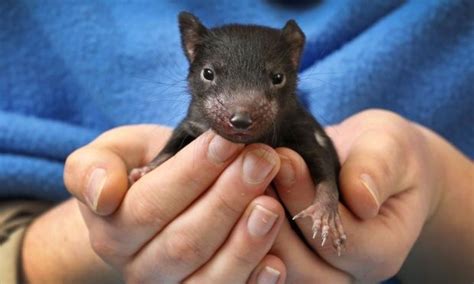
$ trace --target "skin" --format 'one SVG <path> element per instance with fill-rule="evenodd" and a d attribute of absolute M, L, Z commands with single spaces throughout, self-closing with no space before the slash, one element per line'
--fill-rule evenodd
<path fill-rule="evenodd" d="M 329 264 L 348 273 L 353 281 L 365 283 L 378 282 L 396 274 L 407 283 L 461 283 L 471 281 L 474 277 L 472 258 L 474 250 L 474 245 L 470 239 L 474 231 L 472 218 L 474 193 L 472 189 L 474 174 L 473 164 L 457 150 L 433 132 L 386 111 L 372 110 L 355 115 L 339 125 L 328 128 L 328 133 L 333 139 L 339 152 L 343 165 L 340 176 L 341 193 L 347 206 L 340 204 L 342 219 L 350 240 L 342 257 L 337 257 L 329 247 L 322 247 L 311 239 L 311 225 L 306 222 L 297 222 L 310 246 Z M 276 149 L 280 154 L 287 157 L 296 174 L 295 178 L 288 182 L 288 171 L 280 171 L 276 178 L 277 191 L 291 215 L 305 206 L 313 195 L 312 186 L 306 167 L 295 153 L 287 149 Z M 296 263 L 284 260 L 288 271 L 288 282 L 301 281 L 298 277 L 292 278 L 294 270 L 301 269 L 311 273 L 310 259 L 298 258 L 298 268 L 290 267 Z M 372 177 L 372 194 L 360 178 L 364 174 Z M 278 245 L 278 240 L 272 252 L 278 255 L 283 245 Z M 282 161 L 282 169 L 287 169 L 286 161 Z M 449 241 L 455 236 L 456 242 Z"/>
<path fill-rule="evenodd" d="M 133 283 L 152 279 L 159 282 L 198 281 L 210 278 L 218 282 L 256 283 L 257 276 L 267 265 L 280 272 L 279 283 L 319 283 L 377 282 L 398 272 L 403 281 L 416 281 L 416 274 L 442 281 L 467 282 L 473 279 L 472 264 L 474 245 L 469 238 L 474 232 L 471 219 L 473 194 L 471 186 L 474 170 L 473 163 L 436 134 L 389 112 L 373 110 L 360 113 L 329 129 L 328 133 L 334 141 L 342 163 L 340 178 L 341 190 L 345 205 L 340 204 L 339 209 L 349 239 L 342 257 L 338 257 L 333 248 L 312 241 L 311 222 L 296 221 L 308 243 L 316 252 L 306 246 L 294 232 L 284 217 L 281 205 L 274 197 L 276 191 L 291 214 L 303 209 L 313 198 L 314 188 L 305 165 L 295 152 L 282 148 L 274 150 L 264 145 L 232 146 L 235 152 L 224 161 L 214 165 L 207 155 L 212 133 L 206 133 L 160 167 L 148 174 L 127 190 L 127 170 L 151 160 L 167 140 L 168 129 L 151 126 L 135 126 L 119 128 L 108 132 L 70 156 L 66 164 L 65 179 L 67 187 L 80 202 L 71 200 L 58 206 L 36 220 L 26 233 L 23 250 L 24 278 L 29 282 L 76 282 L 88 280 L 102 283 L 115 280 L 116 275 L 106 263 L 120 271 L 124 279 Z M 260 173 L 267 159 L 276 163 L 261 183 L 245 184 L 242 178 L 242 158 L 248 153 L 259 149 L 266 151 L 257 167 Z M 275 214 L 277 218 L 269 233 L 257 238 L 249 236 L 247 216 L 257 203 Z M 93 168 L 106 168 L 107 178 L 97 202 L 86 202 L 87 182 Z M 372 177 L 369 191 L 360 178 L 363 173 Z M 275 177 L 274 190 L 267 187 Z M 232 185 L 237 183 L 239 191 L 232 190 Z"/>

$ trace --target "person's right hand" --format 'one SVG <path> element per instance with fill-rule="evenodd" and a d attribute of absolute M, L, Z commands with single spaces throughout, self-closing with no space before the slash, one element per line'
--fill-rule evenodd
<path fill-rule="evenodd" d="M 170 130 L 162 127 L 141 125 L 118 128 L 105 133 L 90 144 L 72 153 L 66 161 L 65 182 L 68 190 L 81 201 L 80 209 L 89 232 L 91 246 L 100 257 L 120 271 L 127 282 L 140 283 L 157 282 L 161 283 L 180 282 L 205 282 L 254 283 L 284 283 L 286 275 L 285 266 L 276 256 L 267 255 L 285 218 L 283 208 L 274 198 L 261 196 L 279 170 L 280 161 L 275 151 L 266 145 L 254 144 L 246 147 L 231 143 L 209 131 L 199 137 L 173 157 L 128 188 L 127 174 L 129 169 L 144 165 L 156 155 L 169 137 Z"/>

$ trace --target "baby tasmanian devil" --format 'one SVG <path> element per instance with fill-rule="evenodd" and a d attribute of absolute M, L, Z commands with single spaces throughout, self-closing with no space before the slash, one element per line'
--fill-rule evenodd
<path fill-rule="evenodd" d="M 251 25 L 229 25 L 208 29 L 193 15 L 183 11 L 179 16 L 179 25 L 184 52 L 190 64 L 188 78 L 188 84 L 192 97 L 187 115 L 175 130 L 164 148 L 153 161 L 143 167 L 132 170 L 130 174 L 131 183 L 161 164 L 201 134 L 210 128 L 222 137 L 237 143 L 264 143 L 274 147 L 288 147 L 299 153 L 307 164 L 315 185 L 316 194 L 313 204 L 292 218 L 311 217 L 313 222 L 313 239 L 320 230 L 323 246 L 331 231 L 335 248 L 340 253 L 346 239 L 338 211 L 338 190 L 337 179 L 340 167 L 336 151 L 330 139 L 319 124 L 303 107 L 296 96 L 297 70 L 305 40 L 305 36 L 295 21 L 289 20 L 281 30 L 266 27 Z"/>

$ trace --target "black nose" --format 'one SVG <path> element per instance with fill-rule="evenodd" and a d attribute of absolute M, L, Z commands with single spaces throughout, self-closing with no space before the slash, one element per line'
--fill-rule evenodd
<path fill-rule="evenodd" d="M 230 123 L 236 128 L 242 130 L 248 129 L 252 124 L 253 122 L 248 113 L 244 112 L 240 112 L 235 114 L 230 118 Z"/>

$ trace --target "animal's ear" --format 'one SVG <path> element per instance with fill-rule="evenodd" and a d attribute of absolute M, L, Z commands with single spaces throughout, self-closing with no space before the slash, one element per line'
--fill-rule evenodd
<path fill-rule="evenodd" d="M 191 63 L 194 61 L 196 54 L 196 50 L 198 46 L 202 43 L 202 38 L 207 32 L 207 28 L 201 23 L 197 17 L 192 14 L 188 12 L 181 12 L 178 17 L 179 21 L 179 26 L 181 37 L 182 46 L 186 56 Z"/>
<path fill-rule="evenodd" d="M 294 20 L 289 20 L 285 25 L 282 30 L 282 35 L 285 40 L 289 46 L 290 56 L 294 67 L 297 68 L 299 64 L 300 59 L 303 49 L 305 41 L 305 36 L 304 34 L 298 25 Z"/>

